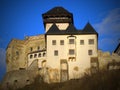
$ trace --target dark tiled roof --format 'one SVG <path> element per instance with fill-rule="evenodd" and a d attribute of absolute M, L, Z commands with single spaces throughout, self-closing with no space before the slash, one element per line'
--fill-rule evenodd
<path fill-rule="evenodd" d="M 97 34 L 98 36 L 98 34 L 90 24 L 88 23 L 83 30 L 78 30 L 75 28 L 73 24 L 70 24 L 66 30 L 59 30 L 59 29 L 54 23 L 52 26 L 48 31 L 47 33 L 46 31 L 46 35 L 73 35 L 86 34 Z"/>
<path fill-rule="evenodd" d="M 42 15 L 62 15 L 60 14 L 65 15 L 71 15 L 73 14 L 67 11 L 67 10 L 62 7 L 55 7 L 53 8 L 47 12 Z"/>
<path fill-rule="evenodd" d="M 62 32 L 58 29 L 58 28 L 55 23 L 54 23 L 46 33 L 47 34 L 57 34 Z"/>
<path fill-rule="evenodd" d="M 88 22 L 84 28 L 83 31 L 85 33 L 93 33 L 97 34 L 97 33 L 94 28 L 93 28 L 89 22 Z"/>
<path fill-rule="evenodd" d="M 77 33 L 78 31 L 74 26 L 73 24 L 70 24 L 66 30 L 66 33 L 69 33 L 67 34 L 72 33 Z"/>

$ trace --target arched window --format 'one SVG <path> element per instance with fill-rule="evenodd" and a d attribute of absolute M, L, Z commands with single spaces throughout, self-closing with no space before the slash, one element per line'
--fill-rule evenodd
<path fill-rule="evenodd" d="M 41 57 L 41 53 L 40 54 L 39 52 L 38 57 Z"/>
<path fill-rule="evenodd" d="M 34 54 L 34 58 L 38 57 L 37 56 L 37 54 Z"/>
<path fill-rule="evenodd" d="M 30 56 L 30 59 L 34 58 L 33 57 L 32 53 Z"/>
<path fill-rule="evenodd" d="M 47 54 L 44 52 L 43 55 L 43 57 Z"/>

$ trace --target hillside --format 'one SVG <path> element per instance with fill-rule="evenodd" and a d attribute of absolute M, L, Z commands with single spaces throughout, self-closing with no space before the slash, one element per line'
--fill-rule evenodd
<path fill-rule="evenodd" d="M 70 80 L 66 82 L 62 83 L 49 84 L 43 83 L 45 82 L 40 82 L 40 81 L 39 77 L 36 78 L 34 83 L 25 87 L 17 90 L 120 90 L 120 70 L 115 70 L 111 71 L 101 71 L 95 74 L 90 75 L 86 73 L 85 76 L 80 79 L 74 80 Z"/>

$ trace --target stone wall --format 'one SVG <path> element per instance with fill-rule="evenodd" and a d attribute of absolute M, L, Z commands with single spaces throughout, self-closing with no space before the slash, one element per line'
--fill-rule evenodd
<path fill-rule="evenodd" d="M 17 70 L 13 71 L 7 72 L 2 82 L 2 90 L 15 90 L 15 89 L 23 87 L 30 84 L 34 82 L 35 78 L 37 75 L 37 71 L 33 70 Z"/>
<path fill-rule="evenodd" d="M 22 68 L 26 69 L 27 68 L 28 60 L 27 62 L 28 58 L 28 56 L 27 58 L 28 53 L 35 51 L 37 51 L 39 49 L 45 49 L 45 36 L 43 35 L 36 35 L 38 36 L 33 36 L 27 37 L 27 38 L 23 40 L 19 40 L 15 39 L 11 40 L 11 41 L 8 46 L 6 50 L 6 58 L 7 68 L 7 72 L 15 70 L 18 70 Z"/>
<path fill-rule="evenodd" d="M 114 66 L 113 68 L 113 70 L 115 66 L 116 67 L 119 69 L 120 69 L 120 64 L 119 66 L 120 60 L 120 56 L 114 53 L 110 54 L 110 52 L 103 52 L 100 50 L 98 50 L 98 57 L 99 65 L 99 69 L 103 70 L 104 68 L 105 70 L 110 68 L 109 67 L 108 65 L 111 64 L 111 66 L 114 62 L 116 65 L 112 65 Z"/>

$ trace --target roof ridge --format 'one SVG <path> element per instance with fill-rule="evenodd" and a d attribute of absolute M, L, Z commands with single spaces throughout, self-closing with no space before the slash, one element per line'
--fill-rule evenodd
<path fill-rule="evenodd" d="M 55 7 L 51 9 L 45 13 L 43 14 L 73 14 L 71 13 L 67 10 L 61 6 L 56 6 L 58 7 Z"/>

